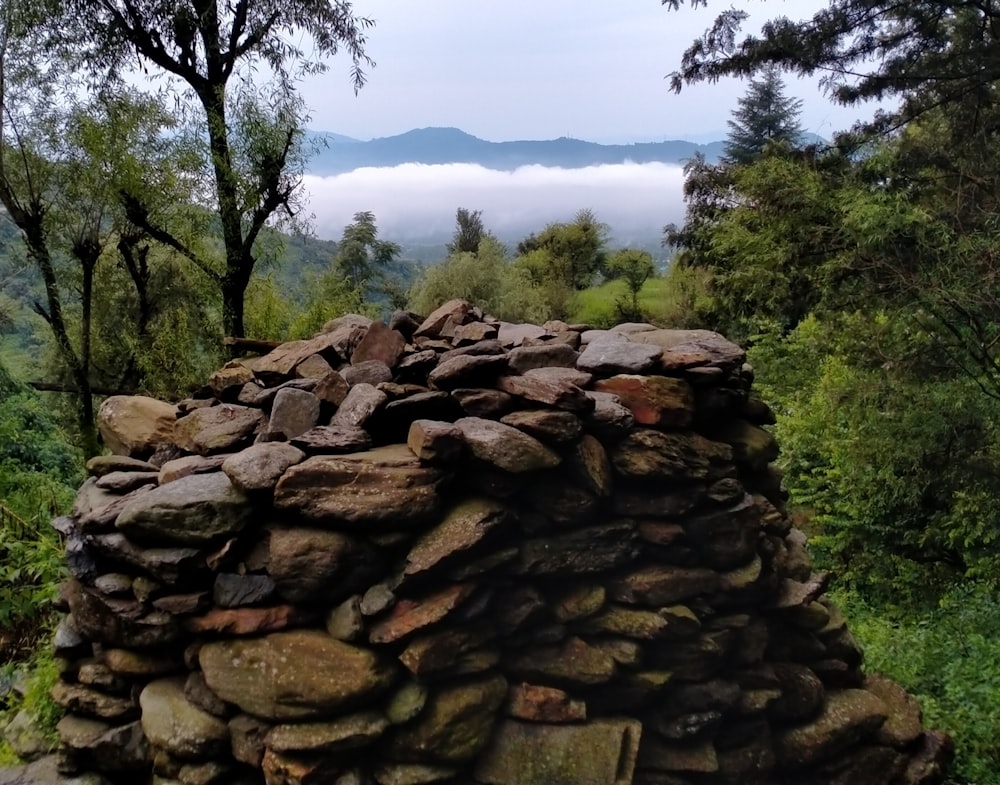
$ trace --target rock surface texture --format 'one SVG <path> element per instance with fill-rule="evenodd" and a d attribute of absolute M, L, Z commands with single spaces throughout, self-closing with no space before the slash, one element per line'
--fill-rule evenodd
<path fill-rule="evenodd" d="M 486 317 L 467 301 L 452 301 L 425 318 L 397 313 L 388 325 L 352 316 L 332 321 L 319 336 L 228 364 L 197 397 L 172 406 L 112 399 L 101 408 L 101 431 L 118 458 L 94 462 L 71 517 L 58 519 L 72 576 L 62 590 L 63 622 L 55 641 L 63 672 L 53 696 L 64 705 L 58 766 L 62 774 L 140 785 L 419 785 L 426 783 L 501 785 L 850 785 L 931 785 L 942 781 L 951 749 L 948 738 L 922 727 L 918 705 L 891 681 L 862 672 L 862 656 L 841 615 L 823 593 L 827 576 L 812 573 L 802 537 L 786 515 L 766 406 L 751 397 L 752 373 L 741 350 L 717 334 L 632 324 L 604 332 L 582 324 L 510 325 Z"/>

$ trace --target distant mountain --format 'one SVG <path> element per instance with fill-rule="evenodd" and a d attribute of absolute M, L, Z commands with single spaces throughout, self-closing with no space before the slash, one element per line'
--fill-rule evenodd
<path fill-rule="evenodd" d="M 326 140 L 325 148 L 319 150 L 309 162 L 307 168 L 310 174 L 331 176 L 363 167 L 389 167 L 407 163 L 439 164 L 454 163 L 474 163 L 488 168 L 508 171 L 527 165 L 574 168 L 605 164 L 659 162 L 681 164 L 700 152 L 710 161 L 716 161 L 722 150 L 723 142 L 700 144 L 679 140 L 618 145 L 604 145 L 565 137 L 546 141 L 489 142 L 455 128 L 424 128 L 409 131 L 399 135 L 362 141 L 327 132 L 317 132 L 314 137 Z"/>

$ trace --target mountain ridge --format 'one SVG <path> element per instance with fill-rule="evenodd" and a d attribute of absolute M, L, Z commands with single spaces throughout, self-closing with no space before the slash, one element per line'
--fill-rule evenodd
<path fill-rule="evenodd" d="M 427 127 L 365 141 L 327 131 L 311 131 L 309 137 L 321 147 L 306 166 L 310 174 L 325 176 L 341 174 L 365 167 L 391 167 L 408 163 L 431 164 L 467 163 L 504 171 L 531 165 L 573 168 L 630 162 L 647 163 L 659 162 L 680 165 L 700 153 L 710 161 L 717 160 L 724 146 L 722 141 L 702 144 L 681 140 L 624 144 L 603 144 L 567 137 L 549 140 L 520 140 L 500 142 L 486 141 L 455 127 Z"/>

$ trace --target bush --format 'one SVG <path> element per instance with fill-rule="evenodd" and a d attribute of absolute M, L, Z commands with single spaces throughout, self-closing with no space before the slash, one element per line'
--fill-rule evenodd
<path fill-rule="evenodd" d="M 952 589 L 943 596 L 939 604 L 917 612 L 900 612 L 867 603 L 856 595 L 841 591 L 833 596 L 849 620 L 850 629 L 865 650 L 867 671 L 884 673 L 898 682 L 921 702 L 926 727 L 947 731 L 956 742 L 956 760 L 953 775 L 960 781 L 981 785 L 1000 782 L 1000 659 L 996 655 L 996 642 L 1000 635 L 1000 608 L 990 587 L 982 583 L 970 583 Z"/>

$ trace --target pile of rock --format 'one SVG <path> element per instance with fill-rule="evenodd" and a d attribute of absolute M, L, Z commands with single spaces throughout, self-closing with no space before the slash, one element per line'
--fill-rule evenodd
<path fill-rule="evenodd" d="M 749 396 L 752 374 L 740 349 L 714 333 L 622 324 L 609 332 L 555 322 L 542 326 L 496 323 L 464 301 L 452 301 L 424 320 L 399 312 L 388 325 L 353 316 L 336 320 L 312 340 L 287 343 L 264 356 L 229 363 L 197 397 L 172 405 L 141 398 L 110 398 L 100 409 L 100 430 L 115 455 L 93 459 L 71 515 L 58 521 L 72 575 L 62 594 L 67 611 L 55 643 L 66 666 L 53 696 L 68 712 L 59 725 L 64 769 L 98 771 L 119 782 L 405 785 L 471 781 L 488 784 L 936 783 L 948 753 L 947 738 L 923 730 L 915 702 L 890 681 L 862 674 L 860 653 L 838 611 L 824 597 L 825 576 L 812 573 L 803 537 L 785 515 L 766 405 Z"/>

